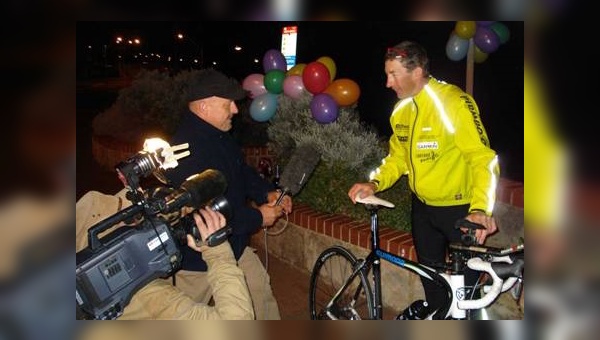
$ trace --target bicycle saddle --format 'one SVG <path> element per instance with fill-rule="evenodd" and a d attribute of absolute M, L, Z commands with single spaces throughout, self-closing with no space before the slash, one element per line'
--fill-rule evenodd
<path fill-rule="evenodd" d="M 366 197 L 360 198 L 360 195 L 356 195 L 355 201 L 359 203 L 375 205 L 382 206 L 389 208 L 394 208 L 395 206 L 394 204 L 388 201 L 382 199 L 373 195 L 371 195 Z"/>

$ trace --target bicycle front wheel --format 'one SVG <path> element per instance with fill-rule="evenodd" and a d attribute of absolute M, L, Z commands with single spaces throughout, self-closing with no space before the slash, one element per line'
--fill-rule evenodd
<path fill-rule="evenodd" d="M 317 259 L 310 278 L 309 297 L 309 309 L 313 320 L 331 319 L 354 320 L 373 319 L 373 301 L 370 286 L 365 271 L 360 271 L 350 280 L 352 274 L 358 262 L 355 256 L 348 250 L 342 247 L 334 246 L 323 251 Z"/>

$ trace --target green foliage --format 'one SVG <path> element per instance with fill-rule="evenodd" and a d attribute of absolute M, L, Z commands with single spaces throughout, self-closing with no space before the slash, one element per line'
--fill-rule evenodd
<path fill-rule="evenodd" d="M 372 129 L 361 124 L 355 108 L 341 107 L 338 119 L 331 124 L 321 124 L 314 120 L 310 112 L 311 95 L 307 95 L 298 99 L 292 99 L 286 96 L 280 96 L 277 111 L 267 130 L 269 136 L 271 149 L 275 151 L 276 157 L 284 169 L 289 157 L 297 146 L 307 144 L 314 146 L 321 153 L 321 161 L 304 188 L 297 197 L 298 201 L 308 204 L 317 210 L 329 213 L 341 213 L 359 220 L 368 221 L 369 215 L 361 205 L 354 206 L 348 197 L 347 192 L 354 183 L 367 181 L 369 173 L 378 166 L 380 161 L 387 152 L 387 141 L 380 141 Z M 382 209 L 379 222 L 383 225 L 404 230 L 410 229 L 410 196 L 405 179 L 401 179 L 395 186 L 378 195 L 396 204 L 396 209 Z"/>
<path fill-rule="evenodd" d="M 346 165 L 336 162 L 332 165 L 321 162 L 317 167 L 304 188 L 295 199 L 295 201 L 304 203 L 321 212 L 343 214 L 356 220 L 368 222 L 370 217 L 363 205 L 353 205 L 346 193 L 354 183 L 365 180 L 365 176 L 355 170 L 349 170 Z M 379 221 L 380 225 L 402 230 L 410 230 L 410 197 L 406 177 L 403 177 L 391 188 L 377 195 L 395 204 L 395 209 L 381 209 L 379 213 Z"/>

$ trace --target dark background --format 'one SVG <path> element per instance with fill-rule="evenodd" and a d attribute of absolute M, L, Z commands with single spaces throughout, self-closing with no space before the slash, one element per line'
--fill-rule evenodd
<path fill-rule="evenodd" d="M 358 111 L 362 121 L 375 127 L 382 138 L 388 138 L 391 132 L 389 125 L 389 113 L 397 98 L 392 90 L 385 88 L 385 76 L 383 68 L 383 58 L 386 48 L 407 39 L 414 40 L 424 45 L 430 55 L 431 73 L 437 78 L 464 88 L 466 83 L 466 59 L 456 62 L 446 56 L 445 45 L 457 22 L 203 22 L 77 22 L 77 57 L 78 79 L 82 79 L 81 70 L 91 61 L 109 63 L 117 48 L 114 43 L 116 35 L 140 37 L 142 44 L 138 48 L 141 53 L 157 53 L 174 56 L 170 68 L 186 68 L 190 65 L 177 62 L 180 56 L 186 58 L 203 56 L 204 66 L 211 66 L 212 61 L 217 61 L 217 68 L 240 81 L 252 73 L 263 73 L 262 58 L 267 49 L 280 49 L 282 26 L 298 24 L 297 63 L 309 63 L 323 56 L 330 56 L 336 64 L 337 70 L 336 79 L 349 78 L 357 82 L 361 91 L 358 103 Z M 523 79 L 524 27 L 523 22 L 502 21 L 510 30 L 510 39 L 489 56 L 482 64 L 475 64 L 473 96 L 477 102 L 493 148 L 499 153 L 502 177 L 523 181 Z M 234 52 L 232 47 L 237 44 L 243 47 L 242 52 Z M 177 32 L 185 35 L 183 40 L 176 39 Z"/>

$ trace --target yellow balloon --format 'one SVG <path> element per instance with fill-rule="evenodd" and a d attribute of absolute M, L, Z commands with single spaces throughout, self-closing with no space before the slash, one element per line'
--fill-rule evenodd
<path fill-rule="evenodd" d="M 332 81 L 335 79 L 336 73 L 337 70 L 336 65 L 332 58 L 331 58 L 327 56 L 322 56 L 315 61 L 320 62 L 324 64 L 328 70 L 330 75 L 330 81 Z"/>
<path fill-rule="evenodd" d="M 476 30 L 476 22 L 474 21 L 457 21 L 455 26 L 455 30 L 456 35 L 464 39 L 468 39 L 472 38 L 475 34 Z"/>
<path fill-rule="evenodd" d="M 487 59 L 488 55 L 488 54 L 482 51 L 476 46 L 475 45 L 474 61 L 477 63 L 482 63 Z"/>
<path fill-rule="evenodd" d="M 302 74 L 306 65 L 305 63 L 298 63 L 286 72 L 286 76 L 296 75 L 301 76 L 302 76 Z"/>

